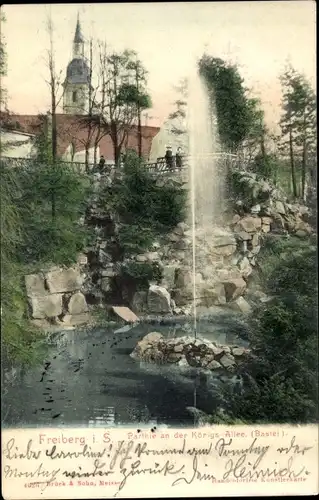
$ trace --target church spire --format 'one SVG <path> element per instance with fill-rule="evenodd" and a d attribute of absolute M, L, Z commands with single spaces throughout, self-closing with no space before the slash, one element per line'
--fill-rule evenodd
<path fill-rule="evenodd" d="M 80 21 L 79 16 L 79 12 L 77 15 L 77 21 L 75 34 L 74 39 L 74 43 L 84 43 L 84 39 L 82 34 L 81 31 Z"/>
<path fill-rule="evenodd" d="M 84 38 L 81 31 L 80 19 L 79 18 L 79 14 L 78 12 L 77 19 L 76 28 L 73 43 L 73 57 L 76 58 L 80 57 L 84 57 Z"/>

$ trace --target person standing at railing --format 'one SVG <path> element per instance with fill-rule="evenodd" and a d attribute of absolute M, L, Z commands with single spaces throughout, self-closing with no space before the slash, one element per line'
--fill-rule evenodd
<path fill-rule="evenodd" d="M 105 159 L 103 155 L 101 155 L 100 158 L 98 167 L 99 171 L 100 174 L 104 173 L 105 165 Z"/>
<path fill-rule="evenodd" d="M 172 171 L 174 167 L 174 160 L 171 146 L 167 146 L 165 156 L 166 165 L 167 169 Z"/>
<path fill-rule="evenodd" d="M 180 147 L 178 147 L 176 153 L 176 169 L 179 171 L 183 170 L 182 169 L 183 157 L 182 148 Z"/>

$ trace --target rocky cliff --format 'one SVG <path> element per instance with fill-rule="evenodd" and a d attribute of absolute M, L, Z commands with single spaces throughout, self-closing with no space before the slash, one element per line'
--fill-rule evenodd
<path fill-rule="evenodd" d="M 90 305 L 127 305 L 140 317 L 151 315 L 191 315 L 193 306 L 192 247 L 192 234 L 190 226 L 185 222 L 180 223 L 168 234 L 159 236 L 147 252 L 136 254 L 128 258 L 123 258 L 119 249 L 117 236 L 120 227 L 116 215 L 103 211 L 97 202 L 93 202 L 88 212 L 86 222 L 95 229 L 95 242 L 79 258 L 79 262 L 70 269 L 50 269 L 43 273 L 26 276 L 26 287 L 32 319 L 40 320 L 53 317 L 57 321 L 67 322 L 73 317 L 83 321 Z M 259 180 L 256 175 L 234 170 L 232 195 L 225 213 L 223 227 L 213 228 L 204 234 L 197 230 L 196 237 L 196 300 L 199 313 L 214 305 L 233 307 L 245 313 L 250 311 L 250 304 L 246 299 L 251 277 L 254 273 L 262 247 L 269 235 L 295 236 L 301 238 L 308 238 L 314 232 L 309 222 L 311 215 L 307 206 L 289 203 L 283 192 L 263 180 Z M 268 300 L 263 293 L 259 291 L 259 300 Z"/>

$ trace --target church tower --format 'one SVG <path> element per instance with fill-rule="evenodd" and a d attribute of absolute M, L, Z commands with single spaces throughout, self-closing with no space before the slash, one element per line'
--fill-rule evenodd
<path fill-rule="evenodd" d="M 80 21 L 78 15 L 75 33 L 73 41 L 73 58 L 67 67 L 66 78 L 64 82 L 63 109 L 65 114 L 78 115 L 84 115 L 88 113 L 89 88 L 90 82 L 89 68 L 84 54 L 85 42 L 81 30 Z"/>

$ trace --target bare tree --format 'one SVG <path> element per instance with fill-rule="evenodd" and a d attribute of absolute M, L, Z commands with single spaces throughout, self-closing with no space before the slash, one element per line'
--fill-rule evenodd
<path fill-rule="evenodd" d="M 49 14 L 47 18 L 47 31 L 49 35 L 49 48 L 47 52 L 47 63 L 49 71 L 49 79 L 47 82 L 49 86 L 50 90 L 51 98 L 51 107 L 50 111 L 51 117 L 51 129 L 50 133 L 51 139 L 51 146 L 52 158 L 53 164 L 56 163 L 57 157 L 57 138 L 58 134 L 57 127 L 57 109 L 63 97 L 63 88 L 61 79 L 62 73 L 62 69 L 58 74 L 56 71 L 55 61 L 54 44 L 53 38 L 54 28 L 51 14 Z"/>
<path fill-rule="evenodd" d="M 144 89 L 146 81 L 146 72 L 142 64 L 137 58 L 135 52 L 126 50 L 121 53 L 108 53 L 105 43 L 99 43 L 99 72 L 100 88 L 99 97 L 96 104 L 98 109 L 99 119 L 99 132 L 97 136 L 97 141 L 104 135 L 109 135 L 112 141 L 115 165 L 119 165 L 121 156 L 121 152 L 136 121 L 138 126 L 138 136 L 139 152 L 142 156 L 142 138 L 141 115 L 142 111 L 150 106 L 150 100 Z"/>

